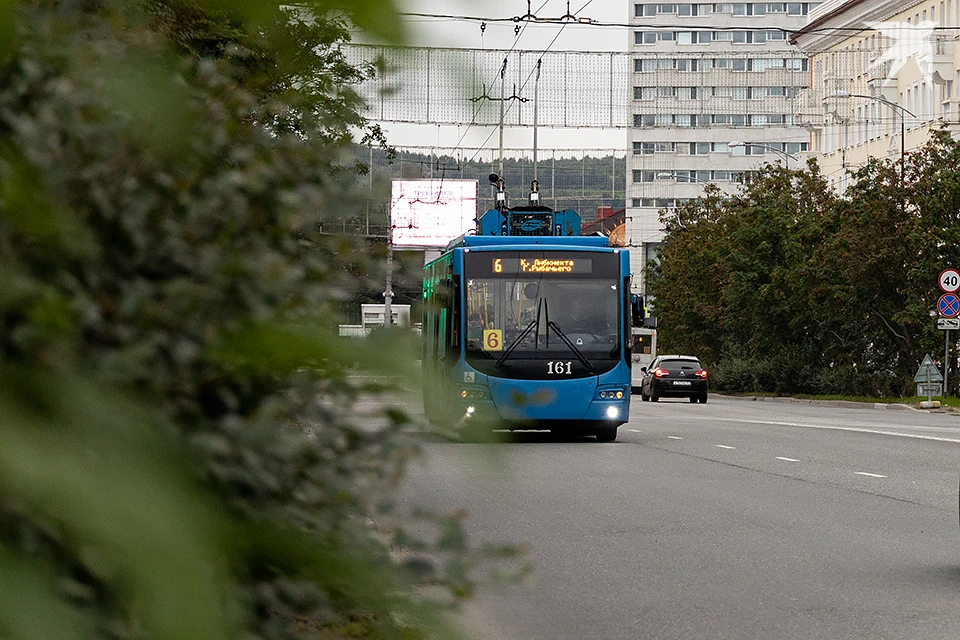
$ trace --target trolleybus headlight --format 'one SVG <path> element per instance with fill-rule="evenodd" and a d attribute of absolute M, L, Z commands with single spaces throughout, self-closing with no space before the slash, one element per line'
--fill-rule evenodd
<path fill-rule="evenodd" d="M 619 417 L 620 413 L 620 408 L 615 406 L 611 406 L 606 409 L 606 416 L 611 419 L 615 419 Z"/>
<path fill-rule="evenodd" d="M 475 407 L 471 406 L 467 406 L 465 413 L 467 417 L 472 416 L 475 412 Z"/>
<path fill-rule="evenodd" d="M 607 395 L 605 391 L 601 391 L 599 394 L 600 399 L 606 399 Z"/>
<path fill-rule="evenodd" d="M 462 390 L 461 393 L 461 398 L 466 399 L 468 396 L 468 391 L 466 390 Z"/>
<path fill-rule="evenodd" d="M 616 394 L 616 398 L 618 399 L 622 399 L 624 394 L 623 393 L 622 391 L 617 391 Z"/>

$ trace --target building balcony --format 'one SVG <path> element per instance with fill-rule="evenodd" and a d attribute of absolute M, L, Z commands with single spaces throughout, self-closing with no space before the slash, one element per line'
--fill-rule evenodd
<path fill-rule="evenodd" d="M 952 79 L 954 70 L 953 57 L 953 39 L 938 36 L 934 37 L 929 47 L 923 47 L 917 57 L 917 63 L 924 74 L 929 74 L 935 83 L 943 84 Z"/>

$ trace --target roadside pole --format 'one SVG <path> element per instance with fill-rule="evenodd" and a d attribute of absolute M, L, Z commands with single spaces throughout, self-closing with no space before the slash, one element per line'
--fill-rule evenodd
<path fill-rule="evenodd" d="M 393 257 L 393 249 L 392 238 L 388 237 L 387 244 L 386 275 L 385 290 L 383 294 L 384 300 L 384 327 L 388 327 L 392 326 L 392 300 L 393 296 L 392 285 Z"/>
<path fill-rule="evenodd" d="M 938 323 L 938 328 L 945 330 L 945 339 L 942 398 L 946 399 L 948 392 L 948 377 L 950 365 L 950 328 L 960 329 L 960 282 L 960 271 L 954 268 L 944 268 L 938 276 L 938 285 L 943 293 L 937 301 Z"/>
<path fill-rule="evenodd" d="M 950 362 L 949 357 L 950 331 L 948 328 L 945 332 L 945 351 L 943 373 L 943 398 L 946 399 L 948 392 L 948 377 Z"/>

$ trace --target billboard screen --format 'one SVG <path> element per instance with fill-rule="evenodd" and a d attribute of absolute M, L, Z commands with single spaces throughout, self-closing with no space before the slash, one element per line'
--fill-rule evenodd
<path fill-rule="evenodd" d="M 475 228 L 477 213 L 478 181 L 474 180 L 393 180 L 390 215 L 391 223 L 391 240 L 394 246 L 417 248 L 442 248 L 450 241 Z"/>

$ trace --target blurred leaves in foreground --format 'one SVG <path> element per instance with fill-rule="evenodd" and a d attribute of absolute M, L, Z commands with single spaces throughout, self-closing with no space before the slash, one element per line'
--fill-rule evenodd
<path fill-rule="evenodd" d="M 324 219 L 359 206 L 357 169 L 345 150 L 355 130 L 383 139 L 363 118 L 353 85 L 371 71 L 349 66 L 340 51 L 353 22 L 381 37 L 397 38 L 397 12 L 388 0 L 356 4 L 332 0 L 302 3 L 296 9 L 268 3 L 183 0 L 56 2 L 0 0 L 0 378 L 0 638 L 145 638 L 179 640 L 229 638 L 421 638 L 446 636 L 438 611 L 472 592 L 471 571 L 491 558 L 513 558 L 513 549 L 470 549 L 459 517 L 423 514 L 414 536 L 395 513 L 392 495 L 415 448 L 402 435 L 410 417 L 390 407 L 368 420 L 354 419 L 356 398 L 412 380 L 413 339 L 385 332 L 380 341 L 345 342 L 334 336 L 336 306 L 367 278 L 380 278 L 364 247 L 318 232 Z M 375 373 L 373 386 L 356 374 L 363 369 Z"/>

